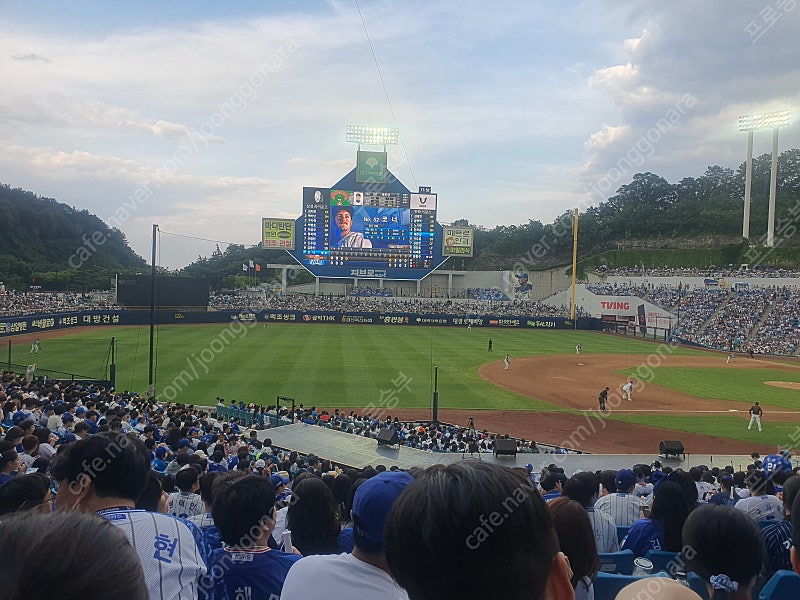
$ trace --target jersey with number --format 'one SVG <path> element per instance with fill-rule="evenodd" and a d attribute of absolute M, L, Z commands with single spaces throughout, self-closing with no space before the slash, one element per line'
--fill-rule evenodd
<path fill-rule="evenodd" d="M 280 598 L 284 582 L 291 566 L 301 559 L 300 555 L 284 553 L 278 550 L 266 549 L 254 551 L 243 551 L 225 547 L 214 551 L 209 562 L 209 576 L 205 579 L 212 579 L 209 586 L 203 585 L 201 589 L 200 600 L 276 600 Z M 319 582 L 323 587 L 325 582 Z"/>
<path fill-rule="evenodd" d="M 168 511 L 171 515 L 183 518 L 186 518 L 198 515 L 202 515 L 205 511 L 205 506 L 200 495 L 186 492 L 174 492 L 168 495 Z"/>
<path fill-rule="evenodd" d="M 206 566 L 192 530 L 186 523 L 172 516 L 140 510 L 123 508 L 105 510 L 98 513 L 123 531 L 135 549 L 141 562 L 149 594 L 150 600 L 196 600 L 201 579 L 206 572 Z"/>

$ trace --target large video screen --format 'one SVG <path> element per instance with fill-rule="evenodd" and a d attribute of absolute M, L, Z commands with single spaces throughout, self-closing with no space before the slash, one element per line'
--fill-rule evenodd
<path fill-rule="evenodd" d="M 387 269 L 431 270 L 434 266 L 436 237 L 436 194 L 305 187 L 303 191 L 303 264 L 311 268 L 315 266 L 340 267 L 334 270 L 324 269 L 330 275 L 348 277 L 355 273 L 366 273 L 362 276 L 390 277 L 390 273 L 382 273 Z"/>

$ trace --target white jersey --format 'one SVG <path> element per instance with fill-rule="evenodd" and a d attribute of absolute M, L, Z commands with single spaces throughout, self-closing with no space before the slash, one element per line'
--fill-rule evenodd
<path fill-rule="evenodd" d="M 615 552 L 619 550 L 619 546 L 617 532 L 615 523 L 608 513 L 596 510 L 592 507 L 587 507 L 586 509 L 593 529 L 598 553 L 602 553 Z"/>
<path fill-rule="evenodd" d="M 759 496 L 751 496 L 740 500 L 735 504 L 735 508 L 744 512 L 756 521 L 763 520 L 772 520 L 779 521 L 783 519 L 784 515 L 782 502 L 775 495 L 763 495 Z"/>
<path fill-rule="evenodd" d="M 632 494 L 618 493 L 603 496 L 596 501 L 595 506 L 595 510 L 601 510 L 609 514 L 614 521 L 616 526 L 631 526 L 642 517 L 642 508 L 648 504 Z"/>
<path fill-rule="evenodd" d="M 205 506 L 199 494 L 184 492 L 174 492 L 168 495 L 168 514 L 183 518 L 187 518 L 205 513 Z"/>
<path fill-rule="evenodd" d="M 135 549 L 141 562 L 149 594 L 150 600 L 195 600 L 198 595 L 198 581 L 206 572 L 206 566 L 191 531 L 187 525 L 176 518 L 169 515 L 134 509 L 116 508 L 97 512 L 123 531 Z"/>
<path fill-rule="evenodd" d="M 403 588 L 398 585 L 386 571 L 362 561 L 349 554 L 315 555 L 302 558 L 291 567 L 284 582 L 280 598 L 284 600 L 327 600 L 331 598 L 346 598 L 350 600 L 407 600 L 408 596 Z"/>

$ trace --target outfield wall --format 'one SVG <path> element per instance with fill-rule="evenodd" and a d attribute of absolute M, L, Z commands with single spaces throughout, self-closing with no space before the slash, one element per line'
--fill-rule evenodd
<path fill-rule="evenodd" d="M 162 325 L 228 323 L 233 320 L 265 322 L 366 324 L 401 326 L 439 326 L 534 329 L 567 329 L 600 330 L 602 321 L 592 318 L 579 318 L 574 321 L 564 317 L 516 316 L 499 316 L 488 314 L 462 315 L 444 314 L 423 314 L 404 312 L 361 312 L 266 310 L 254 312 L 230 311 L 196 312 L 163 311 L 155 311 L 155 324 Z M 82 327 L 103 326 L 150 325 L 150 311 L 98 310 L 72 313 L 42 314 L 6 318 L 0 322 L 0 337 L 10 337 L 18 335 L 34 335 L 42 332 Z"/>

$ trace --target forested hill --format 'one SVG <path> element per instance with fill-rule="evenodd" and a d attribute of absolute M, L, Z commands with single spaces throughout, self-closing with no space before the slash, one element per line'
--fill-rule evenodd
<path fill-rule="evenodd" d="M 652 172 L 636 173 L 631 182 L 618 188 L 606 201 L 580 208 L 579 221 L 579 256 L 583 258 L 619 248 L 717 248 L 741 244 L 745 169 L 744 162 L 736 169 L 710 165 L 701 177 L 685 177 L 674 184 Z M 476 223 L 474 259 L 464 259 L 464 268 L 482 270 L 512 268 L 541 269 L 570 262 L 572 253 L 571 210 L 549 225 L 532 219 L 527 224 L 500 226 L 487 230 Z M 800 185 L 800 149 L 791 149 L 782 153 L 778 159 L 776 217 L 776 245 L 787 246 L 800 245 Z M 766 154 L 753 159 L 750 230 L 750 244 L 763 245 L 767 227 L 771 155 Z M 461 268 L 461 258 L 450 267 Z M 468 225 L 464 219 L 453 224 Z"/>
<path fill-rule="evenodd" d="M 108 288 L 110 278 L 116 272 L 144 267 L 146 262 L 129 247 L 124 234 L 117 229 L 111 229 L 101 219 L 85 210 L 79 210 L 50 198 L 40 197 L 31 192 L 0 184 L 0 279 L 10 288 L 23 289 L 32 284 L 49 289 L 57 282 L 58 289 L 66 289 L 68 283 L 75 283 L 77 290 L 83 286 Z"/>

